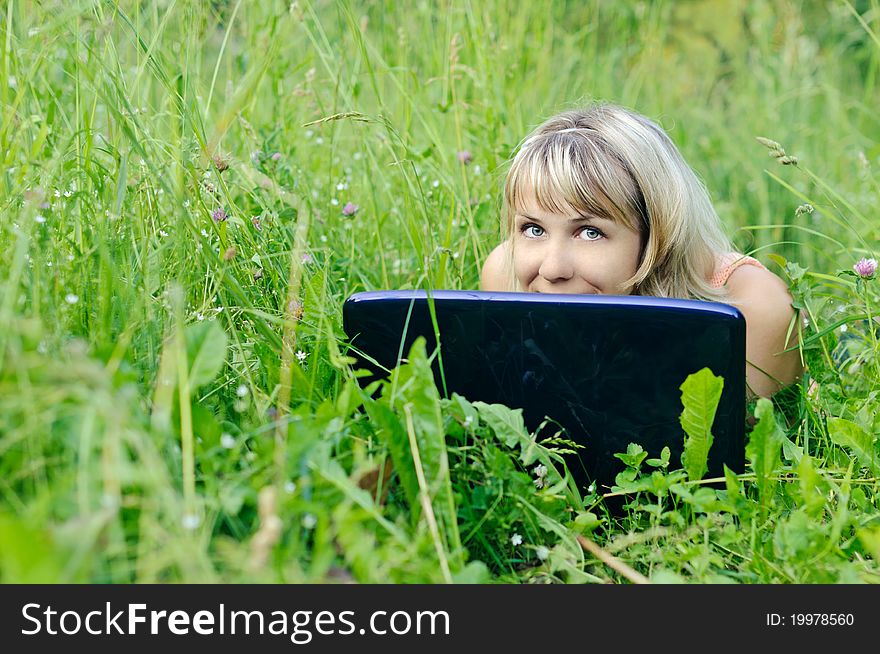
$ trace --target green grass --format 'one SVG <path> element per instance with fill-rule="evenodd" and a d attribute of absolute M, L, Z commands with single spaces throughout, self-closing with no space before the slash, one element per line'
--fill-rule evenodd
<path fill-rule="evenodd" d="M 154 2 L 8 0 L 0 9 L 0 453 L 0 581 L 126 582 L 359 581 L 626 582 L 628 569 L 660 582 L 877 582 L 880 534 L 878 510 L 880 353 L 874 324 L 880 305 L 877 283 L 839 275 L 863 256 L 875 256 L 878 239 L 880 8 L 876 0 L 820 6 L 810 2 L 562 3 L 449 2 L 391 3 L 158 0 Z M 561 462 L 565 441 L 533 441 L 514 412 L 460 399 L 442 400 L 427 382 L 427 364 L 417 354 L 376 400 L 360 391 L 346 362 L 340 307 L 349 293 L 380 288 L 476 288 L 480 263 L 499 238 L 499 194 L 510 155 L 529 130 L 554 112 L 593 98 L 619 102 L 661 121 L 705 183 L 737 246 L 757 256 L 787 281 L 810 322 L 802 350 L 818 390 L 808 395 L 807 382 L 757 409 L 747 472 L 711 486 L 678 464 L 623 454 L 630 468 L 614 489 L 576 489 Z M 583 535 L 624 564 L 615 571 L 585 552 L 577 538 Z M 755 138 L 779 141 L 799 165 L 781 166 Z M 626 498 L 624 517 L 607 515 L 603 494 Z"/>

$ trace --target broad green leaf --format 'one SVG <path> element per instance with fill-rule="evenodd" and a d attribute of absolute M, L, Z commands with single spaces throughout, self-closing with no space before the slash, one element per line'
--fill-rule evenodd
<path fill-rule="evenodd" d="M 880 526 L 857 528 L 856 533 L 865 550 L 874 558 L 875 562 L 880 560 Z"/>
<path fill-rule="evenodd" d="M 728 499 L 733 506 L 743 497 L 741 488 L 741 484 L 735 473 L 725 465 L 724 468 L 725 486 Z"/>
<path fill-rule="evenodd" d="M 510 448 L 520 450 L 520 462 L 527 467 L 539 460 L 550 469 L 554 467 L 550 461 L 537 444 L 534 437 L 528 431 L 525 426 L 522 414 L 522 409 L 513 409 L 501 404 L 488 404 L 477 401 L 471 405 L 479 411 L 481 419 L 492 429 L 497 439 Z"/>
<path fill-rule="evenodd" d="M 409 353 L 407 364 L 399 366 L 393 373 L 391 387 L 397 387 L 394 410 L 400 415 L 403 405 L 409 405 L 415 430 L 420 459 L 429 488 L 433 497 L 437 489 L 438 482 L 442 482 L 446 463 L 445 440 L 439 394 L 434 383 L 433 375 L 426 355 L 424 338 L 419 338 L 413 345 Z M 406 449 L 410 449 L 408 437 Z"/>
<path fill-rule="evenodd" d="M 797 509 L 778 522 L 774 534 L 774 545 L 781 558 L 786 559 L 808 556 L 824 544 L 826 536 L 824 527 L 821 523 L 811 520 L 807 514 L 801 509 Z"/>
<path fill-rule="evenodd" d="M 360 488 L 348 477 L 343 469 L 336 460 L 327 460 L 318 465 L 313 463 L 311 467 L 313 471 L 341 491 L 348 500 L 356 504 L 362 509 L 378 524 L 384 528 L 398 543 L 406 543 L 406 536 L 400 528 L 388 520 L 382 515 L 373 498 L 368 492 Z"/>
<path fill-rule="evenodd" d="M 813 518 L 820 518 L 823 512 L 825 501 L 823 485 L 821 476 L 814 467 L 812 458 L 808 455 L 804 455 L 801 459 L 798 468 L 798 474 L 801 500 L 805 511 Z"/>
<path fill-rule="evenodd" d="M 767 398 L 760 398 L 756 406 L 755 415 L 758 420 L 749 437 L 746 454 L 756 475 L 756 480 L 761 506 L 765 508 L 769 502 L 773 490 L 776 484 L 771 477 L 780 463 L 781 445 L 785 436 L 776 421 L 772 403 Z"/>
<path fill-rule="evenodd" d="M 671 452 L 670 448 L 665 445 L 661 451 L 660 459 L 656 458 L 646 459 L 645 462 L 648 465 L 654 467 L 660 467 L 664 468 L 668 466 L 670 460 Z"/>
<path fill-rule="evenodd" d="M 523 447 L 529 439 L 522 413 L 522 409 L 512 409 L 502 404 L 487 404 L 479 401 L 472 404 L 479 412 L 481 417 L 493 431 L 498 439 L 510 448 Z"/>
<path fill-rule="evenodd" d="M 681 386 L 683 410 L 679 421 L 686 434 L 681 461 L 688 475 L 689 480 L 700 480 L 707 471 L 708 454 L 713 441 L 711 429 L 723 387 L 723 378 L 715 376 L 708 368 L 704 368 L 690 375 Z"/>
<path fill-rule="evenodd" d="M 464 420 L 467 426 L 474 428 L 479 422 L 479 413 L 472 404 L 459 394 L 453 393 L 450 401 L 455 404 L 464 416 Z"/>
<path fill-rule="evenodd" d="M 480 561 L 471 561 L 452 577 L 455 584 L 484 584 L 490 582 L 491 575 L 486 565 Z"/>
<path fill-rule="evenodd" d="M 418 498 L 419 492 L 418 482 L 410 450 L 407 433 L 401 417 L 395 414 L 384 400 L 375 401 L 367 399 L 364 406 L 376 436 L 382 440 L 388 448 L 397 475 L 415 519 L 421 512 Z"/>
<path fill-rule="evenodd" d="M 190 366 L 189 381 L 192 388 L 197 388 L 212 381 L 220 371 L 225 361 L 227 344 L 227 335 L 218 322 L 213 320 L 189 324 L 185 330 L 187 356 Z"/>
<path fill-rule="evenodd" d="M 647 452 L 645 452 L 642 446 L 636 443 L 629 443 L 627 447 L 627 453 L 615 453 L 614 456 L 624 462 L 625 466 L 638 470 L 640 467 L 642 462 L 647 456 Z"/>
<path fill-rule="evenodd" d="M 796 463 L 800 463 L 804 454 L 803 448 L 796 445 L 788 438 L 784 438 L 782 442 L 782 450 L 784 458 L 788 461 L 793 461 Z"/>
<path fill-rule="evenodd" d="M 855 423 L 843 418 L 832 417 L 827 420 L 829 435 L 832 441 L 853 451 L 861 464 L 869 469 L 874 476 L 880 475 L 880 457 L 875 448 L 875 438 L 861 427 Z"/>
<path fill-rule="evenodd" d="M 364 395 L 360 390 L 355 379 L 347 379 L 337 397 L 335 404 L 335 411 L 337 415 L 347 417 L 363 404 L 364 400 Z"/>
<path fill-rule="evenodd" d="M 393 370 L 391 384 L 385 387 L 385 394 L 390 395 L 393 388 L 396 412 L 408 410 L 412 418 L 412 423 L 418 455 L 433 511 L 439 525 L 446 549 L 450 554 L 450 565 L 453 572 L 462 566 L 460 537 L 450 476 L 440 399 L 425 348 L 425 339 L 421 337 L 414 342 L 408 356 L 408 363 Z M 406 443 L 414 462 L 415 456 L 407 431 Z M 412 507 L 414 518 L 420 514 L 417 501 Z"/>
<path fill-rule="evenodd" d="M 214 412 L 196 401 L 192 401 L 192 422 L 195 435 L 199 437 L 203 443 L 203 446 L 211 447 L 215 446 L 219 443 L 222 430 Z"/>
<path fill-rule="evenodd" d="M 582 534 L 589 534 L 601 524 L 602 519 L 592 512 L 578 512 L 572 526 L 573 526 L 574 530 Z"/>

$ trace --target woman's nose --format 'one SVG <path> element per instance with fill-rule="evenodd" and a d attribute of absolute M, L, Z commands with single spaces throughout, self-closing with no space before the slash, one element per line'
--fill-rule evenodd
<path fill-rule="evenodd" d="M 574 275 L 574 264 L 571 254 L 564 245 L 548 245 L 538 271 L 539 275 L 548 281 L 553 282 L 569 280 Z"/>

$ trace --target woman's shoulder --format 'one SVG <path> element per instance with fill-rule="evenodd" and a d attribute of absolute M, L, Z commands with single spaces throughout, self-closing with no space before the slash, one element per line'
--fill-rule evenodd
<path fill-rule="evenodd" d="M 775 274 L 759 263 L 758 265 L 740 265 L 730 271 L 726 283 L 730 300 L 737 304 L 743 303 L 749 306 L 770 308 L 777 307 L 784 314 L 790 316 L 792 311 L 791 304 L 792 299 L 787 284 Z"/>
<path fill-rule="evenodd" d="M 481 271 L 480 280 L 480 289 L 486 291 L 505 291 L 509 290 L 509 281 L 510 277 L 509 264 L 510 259 L 508 251 L 510 244 L 506 241 L 500 244 L 490 253 L 485 262 Z"/>
<path fill-rule="evenodd" d="M 803 364 L 796 346 L 800 331 L 797 327 L 797 316 L 787 284 L 770 270 L 762 266 L 743 265 L 733 271 L 727 283 L 728 297 L 726 301 L 739 309 L 745 318 L 747 331 L 747 360 L 750 365 L 747 371 L 750 387 L 754 393 L 767 397 L 796 380 L 803 373 Z"/>

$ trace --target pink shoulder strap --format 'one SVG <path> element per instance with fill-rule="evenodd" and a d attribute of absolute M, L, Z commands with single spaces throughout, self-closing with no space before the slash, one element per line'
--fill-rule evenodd
<path fill-rule="evenodd" d="M 743 265 L 753 265 L 762 268 L 766 268 L 758 260 L 752 257 L 734 252 L 720 255 L 717 260 L 714 274 L 710 279 L 710 285 L 714 288 L 720 288 L 726 284 L 731 274 L 738 268 Z"/>

